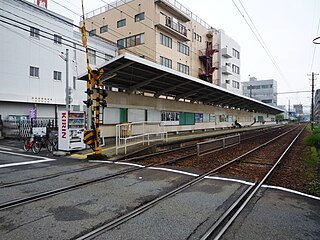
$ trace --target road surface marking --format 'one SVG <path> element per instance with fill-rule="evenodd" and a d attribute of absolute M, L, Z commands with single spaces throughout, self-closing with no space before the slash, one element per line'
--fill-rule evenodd
<path fill-rule="evenodd" d="M 24 162 L 13 163 L 7 164 L 0 164 L 0 168 L 10 167 L 15 166 L 24 165 L 33 164 L 46 162 L 53 161 L 57 161 L 54 159 L 47 159 L 45 160 L 39 160 Z"/>
<path fill-rule="evenodd" d="M 24 162 L 20 162 L 4 164 L 0 164 L 0 168 L 10 167 L 14 166 L 25 165 L 39 163 L 52 161 L 56 161 L 56 159 L 53 159 L 45 157 L 29 155 L 18 153 L 4 151 L 0 150 L 0 154 L 1 153 L 12 155 L 20 156 L 30 158 L 42 159 L 40 160 L 28 161 Z"/>

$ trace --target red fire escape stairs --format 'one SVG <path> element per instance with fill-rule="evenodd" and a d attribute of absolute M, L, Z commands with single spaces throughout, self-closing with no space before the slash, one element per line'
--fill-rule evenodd
<path fill-rule="evenodd" d="M 213 54 L 219 51 L 217 50 L 219 49 L 213 48 L 212 42 L 207 41 L 206 44 L 207 45 L 206 47 L 205 54 L 202 53 L 201 57 L 200 55 L 199 57 L 204 69 L 203 68 L 200 74 L 199 73 L 199 78 L 206 81 L 211 82 L 212 82 L 212 75 L 214 71 L 218 69 L 217 67 L 213 66 Z"/>

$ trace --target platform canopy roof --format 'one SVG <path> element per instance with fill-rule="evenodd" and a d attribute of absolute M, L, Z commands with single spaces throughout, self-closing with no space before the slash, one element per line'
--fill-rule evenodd
<path fill-rule="evenodd" d="M 109 61 L 97 69 L 103 69 L 105 73 L 102 75 L 101 79 L 106 86 L 113 87 L 121 89 L 125 89 L 128 94 L 132 94 L 136 91 L 153 93 L 156 98 L 162 95 L 171 96 L 177 100 L 182 99 L 188 99 L 192 102 L 200 102 L 204 104 L 245 110 L 270 114 L 277 114 L 283 112 L 283 110 L 266 104 L 257 100 L 244 96 L 236 94 L 216 85 L 180 72 L 174 70 L 137 56 L 125 53 Z M 88 80 L 88 75 L 86 73 L 79 78 L 83 80 Z"/>

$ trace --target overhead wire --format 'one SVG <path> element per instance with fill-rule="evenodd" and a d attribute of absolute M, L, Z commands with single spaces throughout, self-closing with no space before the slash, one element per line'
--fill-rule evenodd
<path fill-rule="evenodd" d="M 272 63 L 273 64 L 280 75 L 285 81 L 288 85 L 289 87 L 290 85 L 287 79 L 281 70 L 278 64 L 268 48 L 265 42 L 262 37 L 257 28 L 253 22 L 250 16 L 246 10 L 244 6 L 240 0 L 239 1 L 244 11 L 248 17 L 251 24 L 248 21 L 243 13 L 240 9 L 238 5 L 236 4 L 234 0 L 232 0 L 232 1 L 234 5 L 237 9 L 240 14 L 243 18 L 250 29 L 266 53 Z"/>
<path fill-rule="evenodd" d="M 27 29 L 17 25 L 18 24 L 11 23 L 7 21 L 3 20 L 0 19 L 0 22 L 4 23 L 13 27 L 19 28 L 21 30 L 28 32 L 30 32 L 30 29 Z M 82 52 L 86 52 L 84 50 L 77 48 L 76 48 L 72 45 L 61 42 L 61 45 L 63 45 Z M 54 38 L 49 37 L 44 35 L 40 33 L 39 32 L 39 37 L 42 37 L 49 40 L 54 41 Z M 19 24 L 29 27 L 33 27 L 33 26 L 21 23 L 17 21 L 11 20 L 12 21 Z M 96 57 L 104 60 L 108 60 L 104 57 L 101 57 L 97 55 L 96 56 Z M 53 35 L 55 34 L 45 33 L 51 36 L 55 36 Z M 2 17 L 3 19 L 3 16 L 0 16 L 0 18 Z"/>
<path fill-rule="evenodd" d="M 38 41 L 31 41 L 31 39 L 20 33 L 19 33 L 16 31 L 2 24 L 0 24 L 0 26 L 1 26 L 21 37 L 28 41 L 29 41 L 34 44 L 47 50 L 48 51 L 49 51 L 54 54 L 58 54 L 61 52 L 57 50 L 47 46 L 48 45 L 43 44 Z"/>
<path fill-rule="evenodd" d="M 106 4 L 106 6 L 108 6 L 115 9 L 132 19 L 135 20 L 134 16 L 131 15 L 122 10 L 121 10 L 116 6 L 114 6 L 110 4 L 103 0 L 99 0 L 102 2 Z M 155 27 L 151 27 L 147 24 L 142 21 L 138 21 L 137 23 L 139 23 L 150 29 L 154 31 L 157 37 L 160 37 L 160 33 L 157 33 Z M 143 46 L 146 48 L 155 53 L 159 55 L 162 55 L 162 53 L 158 52 L 154 49 L 147 46 Z M 139 13 L 139 11 L 131 6 L 131 5 L 126 3 L 122 0 L 121 0 L 122 2 L 131 8 L 138 13 Z M 200 54 L 196 51 L 193 51 L 191 47 L 189 47 L 189 54 L 192 53 L 196 54 L 196 55 Z M 93 21 L 93 19 L 90 19 L 91 22 L 98 27 L 100 27 L 99 23 L 97 21 Z M 189 67 L 189 73 L 191 69 L 193 72 L 198 72 L 198 69 Z M 146 15 L 148 14 L 145 14 L 145 17 L 149 19 L 150 21 L 154 21 L 155 20 L 150 18 Z M 172 38 L 172 42 L 177 44 L 180 42 L 173 39 Z M 114 30 L 113 30 L 124 37 L 128 37 L 124 35 Z M 152 59 L 150 59 L 151 61 L 156 62 L 156 60 Z M 127 51 L 130 49 L 126 48 L 126 52 Z M 109 25 L 108 28 L 112 29 Z M 205 50 L 205 45 L 204 48 Z"/>
<path fill-rule="evenodd" d="M 312 72 L 314 62 L 316 50 L 316 44 L 314 44 L 312 59 L 310 67 L 310 71 L 308 72 Z M 316 2 L 314 2 L 314 6 L 313 19 L 313 23 L 314 25 L 315 12 L 316 6 Z M 318 23 L 316 36 L 318 36 L 320 24 L 320 16 L 319 19 Z M 313 30 L 313 27 L 312 28 Z"/>
<path fill-rule="evenodd" d="M 53 0 L 53 2 L 67 10 L 75 14 L 79 17 L 83 16 L 82 15 L 61 4 L 56 1 Z M 108 31 L 110 34 L 117 38 L 121 37 L 125 37 L 126 36 L 116 31 L 110 27 L 108 25 L 108 29 L 109 29 L 117 34 L 118 34 L 118 36 Z M 130 52 L 136 55 L 141 56 L 141 54 L 137 52 L 133 51 L 129 49 L 126 49 L 126 51 Z M 96 22 L 91 19 L 90 21 L 95 25 L 98 27 L 101 27 L 101 25 L 95 23 L 98 23 Z M 102 39 L 106 39 L 105 38 L 99 35 L 94 35 L 97 37 Z M 138 49 L 142 52 L 146 54 L 150 54 L 149 53 L 141 49 Z M 146 56 L 145 57 L 147 58 L 152 61 L 153 61 L 152 59 Z M 150 48 L 150 50 L 154 51 L 154 50 Z"/>
<path fill-rule="evenodd" d="M 99 0 L 104 3 L 108 6 L 117 10 L 130 18 L 134 20 L 134 17 L 122 10 L 121 10 L 116 6 L 114 6 L 108 3 L 103 0 Z M 117 31 L 109 26 L 107 28 L 119 35 L 118 37 L 116 35 L 109 32 L 112 35 L 117 38 L 122 37 L 126 38 L 127 36 Z M 149 52 L 142 50 L 144 49 L 139 49 L 140 53 L 138 52 L 133 51 L 130 49 L 126 48 L 125 50 L 141 57 L 141 53 L 144 53 L 149 54 Z M 65 9 L 66 9 L 80 17 L 81 17 L 81 14 L 79 14 L 54 0 L 52 1 Z M 96 20 L 90 19 L 91 23 L 97 27 L 101 27 L 100 23 L 105 24 L 100 20 Z M 157 34 L 155 27 L 151 27 L 143 22 L 144 21 L 140 21 L 136 23 L 139 23 L 154 31 Z M 144 46 L 144 47 L 152 52 L 156 53 L 154 54 L 162 55 L 161 53 L 150 47 L 146 46 Z M 151 61 L 156 62 L 156 60 L 147 56 L 144 55 L 144 57 Z M 189 48 L 189 52 L 198 55 L 198 52 L 193 51 L 192 48 Z M 198 69 L 192 68 L 189 65 L 189 69 L 197 73 Z M 139 11 L 128 4 L 126 5 L 132 8 L 132 9 L 138 13 Z M 145 14 L 146 18 L 150 19 L 151 21 L 155 21 L 154 20 L 150 18 Z M 178 44 L 178 41 L 173 40 L 171 41 Z M 123 0 L 122 3 L 126 4 Z M 159 37 L 161 35 L 159 34 L 158 34 Z M 99 35 L 94 35 L 97 36 L 101 36 Z M 86 20 L 89 21 L 89 19 Z"/>

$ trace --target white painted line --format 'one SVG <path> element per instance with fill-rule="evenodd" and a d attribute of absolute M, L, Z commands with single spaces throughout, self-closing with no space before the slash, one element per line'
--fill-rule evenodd
<path fill-rule="evenodd" d="M 39 163 L 52 161 L 56 161 L 56 159 L 47 159 L 43 160 L 38 160 L 34 161 L 22 162 L 16 163 L 4 164 L 0 164 L 0 168 L 10 167 L 15 166 L 23 165 L 34 164 Z"/>
<path fill-rule="evenodd" d="M 293 193 L 311 198 L 318 200 L 320 200 L 320 198 L 315 196 L 310 195 L 293 190 L 281 187 L 274 186 L 268 185 L 262 185 L 262 187 L 276 189 Z M 172 169 L 167 168 L 153 167 L 149 167 L 146 169 L 158 170 L 176 173 L 195 177 L 199 176 L 198 174 Z M 227 178 L 212 176 L 206 176 L 205 179 L 228 181 L 235 182 L 248 185 L 254 185 L 254 183 L 242 180 L 236 179 Z M 143 168 L 146 166 L 131 163 L 121 162 L 102 161 L 97 160 L 93 160 L 88 162 L 93 162 L 112 163 L 122 165 L 136 166 L 137 167 Z"/>
<path fill-rule="evenodd" d="M 228 181 L 240 183 L 252 186 L 253 184 L 254 186 L 254 183 L 242 180 L 236 179 L 227 178 L 212 176 L 207 176 L 204 178 L 208 179 L 219 180 Z"/>
<path fill-rule="evenodd" d="M 301 192 L 286 188 L 277 186 L 267 185 L 263 185 L 260 187 L 275 189 L 284 191 L 300 195 L 311 198 L 315 199 L 320 201 L 320 197 L 318 197 L 307 194 Z"/>
<path fill-rule="evenodd" d="M 3 151 L 0 150 L 0 153 L 8 154 L 10 155 L 14 155 L 26 157 L 33 158 L 48 160 L 54 160 L 56 159 L 51 159 L 46 157 L 36 156 L 24 154 L 11 152 Z"/>
<path fill-rule="evenodd" d="M 166 168 L 152 167 L 148 167 L 148 169 L 159 170 L 164 171 L 177 173 L 186 175 L 191 176 L 193 176 L 196 177 L 200 175 L 196 174 L 183 171 L 171 169 Z"/>
<path fill-rule="evenodd" d="M 6 147 L 4 147 L 0 146 L 0 149 L 5 150 L 12 151 L 13 149 Z"/>
<path fill-rule="evenodd" d="M 145 168 L 145 166 L 137 164 L 124 162 L 113 162 L 116 164 L 123 165 L 134 166 L 142 168 Z"/>
<path fill-rule="evenodd" d="M 110 161 L 96 160 L 89 160 L 90 163 L 106 163 L 111 164 L 115 162 Z"/>

